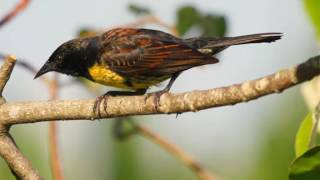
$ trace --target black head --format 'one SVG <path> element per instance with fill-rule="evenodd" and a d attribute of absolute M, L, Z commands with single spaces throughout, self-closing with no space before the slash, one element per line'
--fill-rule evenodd
<path fill-rule="evenodd" d="M 43 65 L 34 78 L 36 78 L 48 72 L 53 71 L 58 72 L 69 75 L 76 76 L 86 76 L 88 67 L 93 64 L 97 57 L 99 50 L 99 37 L 91 37 L 89 38 L 74 39 L 64 43 L 56 49 L 44 65 Z"/>

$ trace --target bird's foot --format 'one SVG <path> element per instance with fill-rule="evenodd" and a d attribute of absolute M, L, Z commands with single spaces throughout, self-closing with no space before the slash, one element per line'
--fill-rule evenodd
<path fill-rule="evenodd" d="M 107 112 L 108 98 L 111 96 L 113 96 L 108 92 L 96 98 L 93 109 L 93 114 L 97 116 L 96 117 L 100 118 L 101 116 L 101 112 L 100 107 L 101 109 L 101 105 L 103 102 L 103 108 L 105 112 Z"/>
<path fill-rule="evenodd" d="M 141 95 L 145 93 L 147 91 L 144 89 L 140 90 L 140 89 L 138 90 L 133 92 L 129 91 L 109 91 L 101 96 L 97 97 L 95 101 L 93 109 L 93 113 L 95 117 L 101 118 L 101 112 L 100 108 L 102 103 L 103 103 L 103 109 L 106 114 L 107 112 L 108 100 L 110 97 L 121 96 L 128 96 Z"/>
<path fill-rule="evenodd" d="M 153 99 L 154 103 L 154 107 L 157 112 L 159 109 L 160 103 L 160 99 L 162 95 L 169 92 L 169 90 L 162 90 L 160 91 L 159 91 L 147 94 L 146 97 L 146 99 L 152 96 L 154 97 Z"/>

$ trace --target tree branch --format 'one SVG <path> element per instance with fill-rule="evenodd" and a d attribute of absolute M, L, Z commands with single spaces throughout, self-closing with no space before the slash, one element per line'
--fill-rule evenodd
<path fill-rule="evenodd" d="M 146 100 L 146 96 L 120 97 L 113 97 L 108 99 L 108 103 L 107 112 L 102 112 L 102 118 L 118 117 L 122 116 L 170 113 L 179 113 L 191 111 L 196 111 L 219 106 L 230 105 L 255 99 L 273 93 L 278 93 L 290 87 L 309 80 L 320 74 L 320 56 L 316 56 L 303 63 L 292 68 L 283 70 L 271 75 L 255 80 L 249 81 L 239 84 L 207 90 L 189 92 L 177 94 L 164 94 L 160 99 L 158 110 L 155 109 L 154 96 L 150 96 Z M 30 123 L 46 121 L 61 120 L 90 119 L 95 118 L 92 112 L 93 105 L 95 100 L 67 100 L 63 101 L 36 101 L 8 103 L 4 102 L 0 107 L 0 153 L 18 178 L 31 179 L 41 179 L 36 170 L 31 167 L 30 163 L 19 151 L 11 139 L 9 134 L 7 133 L 11 125 L 25 123 Z M 3 87 L 9 76 L 14 63 L 7 60 L 0 73 L 0 81 Z M 7 66 L 12 68 L 5 68 Z"/>
<path fill-rule="evenodd" d="M 12 172 L 15 175 L 17 179 L 30 179 L 35 180 L 42 179 L 38 174 L 38 172 L 33 168 L 31 164 L 18 149 L 14 141 L 8 132 L 10 127 L 8 124 L 4 123 L 4 121 L 0 121 L 0 155 L 4 158 Z M 0 69 L 0 93 L 2 100 L 0 108 L 5 102 L 4 98 L 2 96 L 2 92 L 9 78 L 14 66 L 16 61 L 15 57 L 11 56 L 7 56 L 9 57 L 6 57 L 4 63 Z"/>
<path fill-rule="evenodd" d="M 13 56 L 7 56 L 6 58 L 5 56 L 4 64 L 1 66 L 0 71 L 0 95 L 2 98 L 2 93 L 4 88 L 6 84 L 9 79 L 13 69 L 16 62 L 16 58 Z"/>
<path fill-rule="evenodd" d="M 214 89 L 189 92 L 176 94 L 164 94 L 160 99 L 158 111 L 154 108 L 154 96 L 145 99 L 145 96 L 135 96 L 129 97 L 125 96 L 115 97 L 110 97 L 108 100 L 107 112 L 101 112 L 102 118 L 107 118 L 134 115 L 161 114 L 179 113 L 191 111 L 197 111 L 214 107 L 229 105 L 233 105 L 238 103 L 245 102 L 273 93 L 278 93 L 290 87 L 309 80 L 320 74 L 320 56 L 316 56 L 301 64 L 289 69 L 282 70 L 274 74 L 255 80 L 245 82 L 241 84 L 237 84 L 226 87 L 214 88 Z M 97 118 L 92 112 L 93 105 L 95 100 L 66 100 L 62 101 L 36 101 L 26 102 L 4 103 L 0 109 L 0 121 L 6 124 L 11 124 L 31 123 L 44 121 L 59 120 L 90 119 Z"/>

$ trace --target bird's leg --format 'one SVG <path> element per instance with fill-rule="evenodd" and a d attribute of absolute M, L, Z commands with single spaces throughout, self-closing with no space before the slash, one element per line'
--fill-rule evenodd
<path fill-rule="evenodd" d="M 108 99 L 109 97 L 122 96 L 130 96 L 141 95 L 145 94 L 147 89 L 139 89 L 135 91 L 109 91 L 104 94 L 101 96 L 97 97 L 95 102 L 94 105 L 93 109 L 93 113 L 98 115 L 98 117 L 101 117 L 100 106 L 103 101 L 104 111 L 107 112 L 107 107 Z"/>
<path fill-rule="evenodd" d="M 163 94 L 168 92 L 177 78 L 181 73 L 182 72 L 178 72 L 176 73 L 175 73 L 172 75 L 170 80 L 166 87 L 162 90 L 155 92 L 154 92 L 149 95 L 154 95 L 155 97 L 154 99 L 155 109 L 158 110 L 158 106 L 161 104 L 159 104 L 160 98 Z"/>

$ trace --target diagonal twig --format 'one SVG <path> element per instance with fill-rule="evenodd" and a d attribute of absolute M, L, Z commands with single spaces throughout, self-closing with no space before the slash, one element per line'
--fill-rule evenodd
<path fill-rule="evenodd" d="M 6 15 L 0 20 L 0 28 L 7 23 L 12 19 L 20 12 L 26 8 L 31 0 L 20 0 L 20 1 L 15 7 L 15 8 Z"/>
<path fill-rule="evenodd" d="M 172 143 L 171 144 L 168 140 L 154 132 L 145 126 L 139 125 L 130 121 L 133 126 L 135 129 L 137 134 L 141 135 L 147 139 L 148 139 L 157 144 L 164 149 L 176 157 L 180 160 L 187 166 L 202 180 L 213 180 L 214 176 L 210 173 L 202 166 L 197 162 L 188 154 L 180 148 Z"/>

